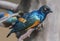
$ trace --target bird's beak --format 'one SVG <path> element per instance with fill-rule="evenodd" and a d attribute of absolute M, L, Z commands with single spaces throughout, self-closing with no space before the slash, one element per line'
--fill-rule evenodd
<path fill-rule="evenodd" d="M 50 11 L 50 13 L 53 13 L 53 11 Z"/>

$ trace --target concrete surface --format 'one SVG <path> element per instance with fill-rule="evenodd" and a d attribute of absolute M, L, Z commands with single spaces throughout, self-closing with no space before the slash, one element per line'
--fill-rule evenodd
<path fill-rule="evenodd" d="M 26 39 L 25 41 L 60 41 L 60 34 L 59 36 L 60 32 L 60 29 L 59 31 L 60 27 L 60 13 L 59 15 L 60 11 L 60 6 L 59 8 L 60 4 L 60 0 L 46 0 L 48 6 L 50 6 L 53 12 L 54 13 L 49 14 L 46 19 L 43 23 L 44 25 L 44 29 L 40 32 L 36 33 L 38 32 L 33 33 L 31 37 L 31 38 Z M 17 41 L 16 37 L 15 39 L 15 34 L 13 34 L 8 38 L 6 38 L 7 33 L 8 35 L 9 29 L 7 28 L 2 28 L 1 26 L 0 31 L 0 41 Z M 18 0 L 15 2 L 17 3 Z M 16 0 L 11 0 L 14 1 Z M 44 2 L 43 1 L 43 3 L 44 3 Z M 32 10 L 33 10 L 33 9 L 32 8 Z"/>

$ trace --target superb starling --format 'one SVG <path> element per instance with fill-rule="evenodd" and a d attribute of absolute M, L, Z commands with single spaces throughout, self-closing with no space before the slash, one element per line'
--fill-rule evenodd
<path fill-rule="evenodd" d="M 48 14 L 52 12 L 50 8 L 48 6 L 44 5 L 39 8 L 39 9 L 26 14 L 19 18 L 18 19 L 14 25 L 12 26 L 12 30 L 10 32 L 7 36 L 7 37 L 12 33 L 18 32 L 22 30 L 33 28 L 36 28 L 39 24 L 43 22 Z"/>

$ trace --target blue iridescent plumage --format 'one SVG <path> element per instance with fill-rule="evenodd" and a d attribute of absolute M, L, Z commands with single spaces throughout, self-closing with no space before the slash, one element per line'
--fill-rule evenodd
<path fill-rule="evenodd" d="M 4 12 L 0 12 L 0 18 L 4 17 Z"/>
<path fill-rule="evenodd" d="M 23 16 L 24 19 L 28 20 L 25 23 L 23 23 L 18 20 L 16 21 L 15 25 L 12 27 L 13 29 L 17 30 L 17 31 L 22 30 L 28 28 L 30 26 L 33 25 L 36 20 L 39 20 L 40 22 L 42 22 L 46 16 L 45 15 L 43 15 L 43 13 L 38 13 L 38 11 L 33 11 L 33 12 L 31 12 L 31 14 L 28 14 Z M 20 29 L 19 28 L 20 28 Z M 19 29 L 19 30 L 18 29 Z"/>

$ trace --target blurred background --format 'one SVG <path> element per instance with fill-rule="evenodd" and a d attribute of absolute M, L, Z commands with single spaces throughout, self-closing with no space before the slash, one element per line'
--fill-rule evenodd
<path fill-rule="evenodd" d="M 43 30 L 37 33 L 38 32 L 34 32 L 31 36 L 31 38 L 28 38 L 24 41 L 60 41 L 60 0 L 39 0 L 39 3 L 36 3 L 36 0 L 32 0 L 31 4 L 30 11 L 37 9 L 42 5 L 47 4 L 49 7 L 50 5 L 51 10 L 52 8 L 53 13 L 49 14 L 44 22 L 43 21 L 44 29 Z M 18 41 L 18 40 L 13 32 L 13 34 L 10 34 L 12 35 L 8 38 L 6 38 L 6 37 L 9 32 L 9 28 L 0 27 L 0 41 Z M 5 0 L 8 1 L 13 2 L 17 4 L 21 1 L 19 0 Z M 3 12 L 8 12 L 6 10 L 0 9 L 0 12 L 5 11 Z M 38 5 L 37 6 L 37 4 L 38 4 Z"/>

